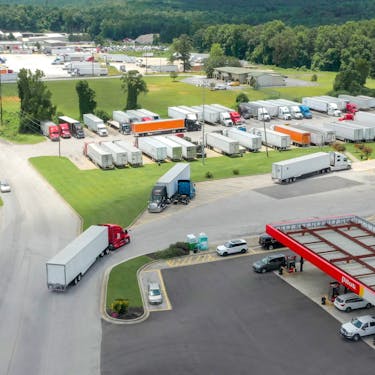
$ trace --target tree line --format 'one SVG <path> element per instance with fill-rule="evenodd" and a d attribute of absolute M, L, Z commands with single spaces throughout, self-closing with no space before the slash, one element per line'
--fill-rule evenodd
<path fill-rule="evenodd" d="M 65 32 L 69 34 L 82 33 L 94 40 L 103 43 L 107 40 L 119 41 L 126 37 L 134 38 L 145 33 L 160 33 L 159 42 L 169 43 L 183 34 L 191 38 L 193 47 L 200 52 L 208 51 L 215 42 L 222 47 L 226 56 L 244 59 L 255 63 L 268 64 L 286 68 L 305 68 L 317 70 L 338 71 L 350 65 L 354 59 L 361 58 L 370 63 L 370 76 L 375 78 L 375 59 L 371 59 L 375 54 L 375 19 L 355 22 L 351 21 L 340 25 L 330 25 L 311 27 L 301 25 L 291 26 L 279 20 L 253 26 L 246 24 L 225 24 L 207 25 L 216 21 L 215 13 L 191 11 L 186 13 L 178 9 L 167 11 L 148 8 L 143 4 L 140 9 L 110 5 L 104 7 L 100 5 L 85 9 L 65 8 L 52 8 L 33 6 L 0 6 L 0 24 L 3 30 L 24 30 Z"/>

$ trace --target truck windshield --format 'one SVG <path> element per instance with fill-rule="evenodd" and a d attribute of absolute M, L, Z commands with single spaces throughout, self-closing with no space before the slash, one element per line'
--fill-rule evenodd
<path fill-rule="evenodd" d="M 363 324 L 361 321 L 356 318 L 355 318 L 353 319 L 352 319 L 351 323 L 357 328 L 361 328 L 361 327 Z"/>

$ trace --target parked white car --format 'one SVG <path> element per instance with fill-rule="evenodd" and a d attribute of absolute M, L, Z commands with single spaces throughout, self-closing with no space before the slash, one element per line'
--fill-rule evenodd
<path fill-rule="evenodd" d="M 10 186 L 8 182 L 4 180 L 0 181 L 0 191 L 3 193 L 8 192 L 12 191 L 11 190 Z"/>
<path fill-rule="evenodd" d="M 147 289 L 148 296 L 148 300 L 150 304 L 161 304 L 163 300 L 160 287 L 158 283 L 156 282 L 152 282 L 148 284 L 148 291 Z"/>
<path fill-rule="evenodd" d="M 246 241 L 242 239 L 233 239 L 231 240 L 226 242 L 222 245 L 218 246 L 216 250 L 218 254 L 222 256 L 226 256 L 230 254 L 239 253 L 246 253 L 248 249 L 248 246 Z"/>
<path fill-rule="evenodd" d="M 338 309 L 342 311 L 349 312 L 353 310 L 358 309 L 366 308 L 368 309 L 372 307 L 372 304 L 368 301 L 362 298 L 354 293 L 345 293 L 347 294 L 340 295 L 335 298 L 334 302 L 334 306 Z"/>
<path fill-rule="evenodd" d="M 361 337 L 375 334 L 375 316 L 367 315 L 354 318 L 349 322 L 345 323 L 341 326 L 340 333 L 343 337 L 356 341 L 358 341 Z"/>

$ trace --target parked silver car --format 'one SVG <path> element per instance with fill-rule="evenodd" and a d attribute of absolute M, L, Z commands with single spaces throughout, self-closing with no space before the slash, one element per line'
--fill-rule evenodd
<path fill-rule="evenodd" d="M 334 306 L 338 309 L 342 311 L 349 312 L 353 310 L 358 309 L 366 308 L 368 309 L 372 307 L 372 304 L 368 301 L 362 298 L 354 293 L 348 293 L 337 296 L 334 301 Z"/>
<path fill-rule="evenodd" d="M 163 300 L 160 287 L 158 283 L 156 282 L 152 282 L 148 284 L 148 291 L 147 289 L 148 296 L 148 300 L 150 304 L 161 304 Z"/>

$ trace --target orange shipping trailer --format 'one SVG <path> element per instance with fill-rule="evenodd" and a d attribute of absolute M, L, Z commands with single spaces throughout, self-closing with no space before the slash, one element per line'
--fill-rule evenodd
<path fill-rule="evenodd" d="M 185 119 L 165 119 L 163 120 L 156 120 L 140 122 L 134 122 L 131 126 L 133 135 L 137 136 L 157 134 L 165 133 L 169 133 L 182 132 L 186 131 L 185 124 Z"/>
<path fill-rule="evenodd" d="M 274 125 L 273 124 L 272 129 L 281 133 L 288 134 L 291 138 L 292 143 L 301 146 L 309 146 L 311 142 L 311 136 L 309 132 L 304 130 L 285 125 Z"/>

